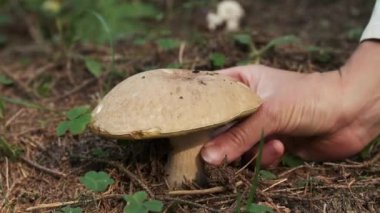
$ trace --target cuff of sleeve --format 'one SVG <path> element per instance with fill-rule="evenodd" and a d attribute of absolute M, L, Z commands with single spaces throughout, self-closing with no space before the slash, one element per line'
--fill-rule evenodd
<path fill-rule="evenodd" d="M 360 41 L 361 42 L 368 39 L 380 39 L 380 0 L 376 0 L 372 14 L 369 22 L 362 34 Z"/>
<path fill-rule="evenodd" d="M 369 39 L 380 39 L 380 23 L 376 24 L 371 24 L 367 26 L 362 34 L 360 41 L 361 42 L 362 42 Z"/>

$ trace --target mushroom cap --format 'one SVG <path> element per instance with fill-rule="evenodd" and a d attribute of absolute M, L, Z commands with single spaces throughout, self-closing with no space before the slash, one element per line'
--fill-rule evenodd
<path fill-rule="evenodd" d="M 225 0 L 221 2 L 220 2 L 217 7 L 217 14 L 226 21 L 231 20 L 239 21 L 244 15 L 244 10 L 240 4 L 239 3 L 239 2 L 231 0 Z"/>
<path fill-rule="evenodd" d="M 128 78 L 117 85 L 109 92 L 92 112 L 92 120 L 89 127 L 94 133 L 106 137 L 121 139 L 143 139 L 176 136 L 223 125 L 239 118 L 247 116 L 255 111 L 261 104 L 260 98 L 245 85 L 227 76 L 208 71 L 194 71 L 174 69 L 159 69 L 138 73 Z"/>

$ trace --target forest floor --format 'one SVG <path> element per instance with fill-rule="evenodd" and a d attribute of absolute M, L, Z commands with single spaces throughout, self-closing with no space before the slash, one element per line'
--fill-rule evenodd
<path fill-rule="evenodd" d="M 51 212 L 67 206 L 80 207 L 86 212 L 121 212 L 125 205 L 122 195 L 144 190 L 153 198 L 162 201 L 166 212 L 235 212 L 239 194 L 246 199 L 252 186 L 251 181 L 254 174 L 252 167 L 239 171 L 244 166 L 243 162 L 217 167 L 207 166 L 206 171 L 210 178 L 207 188 L 220 187 L 218 192 L 203 194 L 170 195 L 165 181 L 164 168 L 168 146 L 166 140 L 144 141 L 140 143 L 124 142 L 101 138 L 87 130 L 81 135 L 66 134 L 60 137 L 56 135 L 56 126 L 65 119 L 64 112 L 76 106 L 87 105 L 94 107 L 101 96 L 120 81 L 138 72 L 175 64 L 187 69 L 214 70 L 221 68 L 210 62 L 209 54 L 215 52 L 225 55 L 222 67 L 235 66 L 247 58 L 247 49 L 235 43 L 230 35 L 220 30 L 213 32 L 207 31 L 204 10 L 198 9 L 189 16 L 181 16 L 182 12 L 175 10 L 165 22 L 172 30 L 172 35 L 184 42 L 177 48 L 164 51 L 151 42 L 140 45 L 133 45 L 127 41 L 118 41 L 115 51 L 116 56 L 115 67 L 118 72 L 105 72 L 97 78 L 87 71 L 83 61 L 75 55 L 92 56 L 108 68 L 111 62 L 111 49 L 107 45 L 79 44 L 72 48 L 74 53 L 70 58 L 61 57 L 59 46 L 47 44 L 49 49 L 42 48 L 34 36 L 28 36 L 28 30 L 8 29 L 10 39 L 0 50 L 0 73 L 11 79 L 13 83 L 7 86 L 0 84 L 0 95 L 11 99 L 6 105 L 4 117 L 0 121 L 0 134 L 7 143 L 22 149 L 22 155 L 15 160 L 0 156 L 0 212 Z M 364 28 L 372 10 L 371 4 L 353 0 L 315 1 L 242 1 L 247 13 L 243 24 L 245 32 L 250 35 L 256 46 L 264 46 L 274 38 L 289 34 L 297 36 L 302 44 L 277 46 L 262 56 L 260 63 L 270 66 L 305 73 L 338 69 L 357 47 L 359 38 L 355 30 Z M 270 207 L 277 212 L 378 212 L 380 208 L 380 173 L 379 146 L 374 146 L 368 157 L 357 156 L 338 162 L 304 162 L 292 167 L 284 163 L 269 171 L 276 176 L 259 179 L 256 202 Z M 115 181 L 105 192 L 97 193 L 88 190 L 80 181 L 80 177 L 90 170 L 107 172 Z M 195 184 L 186 184 L 185 188 L 189 190 L 200 189 Z M 318 47 L 318 51 L 309 50 L 311 46 Z M 46 206 L 42 204 L 57 204 Z"/>

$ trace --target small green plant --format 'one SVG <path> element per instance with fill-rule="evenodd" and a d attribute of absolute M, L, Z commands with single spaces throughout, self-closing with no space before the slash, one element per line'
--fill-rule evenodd
<path fill-rule="evenodd" d="M 217 52 L 213 53 L 211 53 L 209 57 L 210 60 L 213 67 L 221 68 L 222 67 L 226 64 L 226 58 L 224 54 Z"/>
<path fill-rule="evenodd" d="M 261 139 L 259 143 L 258 151 L 258 155 L 257 155 L 255 167 L 254 176 L 251 181 L 252 182 L 252 186 L 248 195 L 248 197 L 246 207 L 247 211 L 251 213 L 263 213 L 267 212 L 271 213 L 274 211 L 273 210 L 266 206 L 255 204 L 256 200 L 256 193 L 258 185 L 258 183 L 260 175 L 261 167 L 262 153 L 264 142 L 264 132 L 262 132 L 261 135 Z"/>
<path fill-rule="evenodd" d="M 46 109 L 44 107 L 33 103 L 22 99 L 8 97 L 6 96 L 1 96 L 0 94 L 0 118 L 3 118 L 5 113 L 5 103 L 9 103 L 12 104 L 17 105 L 28 108 L 41 109 Z"/>
<path fill-rule="evenodd" d="M 13 98 L 6 96 L 0 96 L 0 101 L 6 102 L 12 104 L 17 105 L 28 108 L 41 109 L 47 109 L 42 106 L 25 100 L 23 99 Z"/>
<path fill-rule="evenodd" d="M 298 157 L 294 155 L 287 153 L 283 156 L 283 157 L 281 161 L 283 165 L 291 167 L 296 167 L 302 165 L 304 162 Z"/>
<path fill-rule="evenodd" d="M 52 90 L 53 84 L 54 84 L 53 77 L 50 75 L 41 75 L 41 76 L 37 78 L 33 84 L 34 92 L 35 94 L 39 96 L 46 97 L 50 95 Z"/>
<path fill-rule="evenodd" d="M 65 134 L 68 130 L 72 133 L 71 134 L 75 135 L 83 133 L 87 126 L 90 122 L 91 120 L 91 116 L 90 107 L 86 105 L 82 106 L 74 107 L 66 113 L 67 120 L 63 121 L 59 123 L 56 129 L 56 132 L 57 136 L 61 136 Z"/>
<path fill-rule="evenodd" d="M 95 192 L 101 192 L 105 191 L 108 187 L 110 185 L 114 183 L 114 180 L 106 173 L 102 171 L 98 172 L 94 171 L 88 171 L 84 176 L 80 177 L 80 181 L 86 188 L 91 190 Z"/>
<path fill-rule="evenodd" d="M 88 71 L 94 76 L 98 78 L 102 73 L 102 69 L 103 69 L 101 64 L 96 60 L 92 58 L 88 57 L 86 58 L 85 59 L 85 65 Z"/>
<path fill-rule="evenodd" d="M 161 212 L 163 208 L 163 203 L 160 201 L 156 200 L 148 199 L 147 193 L 144 191 L 141 191 L 137 192 L 132 195 L 124 195 L 123 197 L 126 202 L 127 200 L 127 203 L 124 209 L 124 213 L 140 213 L 157 212 Z"/>
<path fill-rule="evenodd" d="M 260 170 L 259 175 L 260 178 L 266 180 L 272 180 L 277 178 L 277 176 L 271 172 L 266 170 Z"/>
<path fill-rule="evenodd" d="M 12 79 L 11 79 L 5 75 L 4 74 L 0 74 L 0 84 L 7 86 L 12 85 L 14 83 Z"/>
<path fill-rule="evenodd" d="M 292 35 L 287 35 L 278 37 L 273 39 L 264 46 L 259 49 L 257 48 L 252 40 L 250 35 L 241 33 L 243 34 L 237 34 L 233 36 L 234 41 L 241 45 L 247 46 L 250 52 L 248 58 L 256 63 L 259 63 L 261 58 L 270 50 L 276 47 L 277 47 L 288 44 L 292 44 L 298 42 L 299 40 L 296 36 Z"/>
<path fill-rule="evenodd" d="M 175 49 L 179 47 L 180 45 L 180 41 L 176 39 L 168 38 L 161 38 L 163 39 L 158 39 L 156 42 L 159 48 L 164 51 Z"/>
<path fill-rule="evenodd" d="M 237 34 L 233 36 L 235 37 L 233 37 L 236 43 L 237 42 L 239 44 L 249 46 L 247 47 L 252 47 L 253 43 L 250 35 L 249 34 L 245 34 L 241 33 L 243 34 Z"/>
<path fill-rule="evenodd" d="M 17 160 L 22 153 L 22 149 L 15 145 L 8 143 L 5 139 L 0 136 L 0 157 L 4 156 L 14 161 Z"/>
<path fill-rule="evenodd" d="M 64 207 L 57 211 L 54 212 L 59 213 L 81 213 L 83 212 L 82 208 L 78 207 L 73 208 L 71 207 L 65 206 L 67 207 Z"/>
<path fill-rule="evenodd" d="M 365 147 L 360 153 L 360 157 L 364 160 L 370 158 L 371 154 L 374 152 L 376 147 L 379 146 L 380 146 L 380 138 L 377 138 L 374 140 Z"/>
<path fill-rule="evenodd" d="M 247 211 L 250 213 L 274 213 L 274 210 L 269 207 L 262 205 L 260 205 L 252 203 L 248 205 L 247 206 Z"/>

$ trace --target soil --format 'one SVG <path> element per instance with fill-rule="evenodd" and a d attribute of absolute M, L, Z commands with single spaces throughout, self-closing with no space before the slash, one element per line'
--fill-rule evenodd
<path fill-rule="evenodd" d="M 179 50 L 162 51 L 152 43 L 137 46 L 121 40 L 116 46 L 116 72 L 108 71 L 97 79 L 87 72 L 82 61 L 74 57 L 70 58 L 62 57 L 60 46 L 50 45 L 46 51 L 34 38 L 28 35 L 27 24 L 21 23 L 5 31 L 11 39 L 0 49 L 0 72 L 12 78 L 15 83 L 9 86 L 0 86 L 0 95 L 29 101 L 44 106 L 38 109 L 25 107 L 18 104 L 6 104 L 5 117 L 0 120 L 0 135 L 13 145 L 19 146 L 23 151 L 22 157 L 14 161 L 6 157 L 0 157 L 0 212 L 26 212 L 29 207 L 38 207 L 33 212 L 52 212 L 64 206 L 62 202 L 74 201 L 73 206 L 79 206 L 86 212 L 121 212 L 126 203 L 120 196 L 143 190 L 156 199 L 163 201 L 165 212 L 234 212 L 238 204 L 238 196 L 242 194 L 242 200 L 246 199 L 252 186 L 251 179 L 254 174 L 252 167 L 239 171 L 244 165 L 243 161 L 218 167 L 207 166 L 206 171 L 211 180 L 206 188 L 223 186 L 220 192 L 204 194 L 169 195 L 164 173 L 168 147 L 167 141 L 162 140 L 134 142 L 113 140 L 101 138 L 88 131 L 76 136 L 68 135 L 56 137 L 55 127 L 64 119 L 64 112 L 75 106 L 88 104 L 94 107 L 101 96 L 123 79 L 135 73 L 154 68 L 165 67 L 169 64 L 178 62 Z M 339 0 L 303 1 L 258 0 L 252 1 L 241 1 L 245 8 L 247 16 L 244 20 L 244 31 L 250 34 L 258 47 L 263 46 L 279 35 L 293 34 L 300 38 L 302 45 L 289 45 L 278 47 L 264 55 L 260 62 L 271 66 L 305 73 L 338 69 L 358 45 L 358 40 L 348 38 L 348 31 L 357 28 L 364 28 L 369 19 L 374 1 Z M 380 212 L 380 163 L 378 159 L 379 147 L 375 147 L 371 155 L 366 159 L 356 156 L 340 162 L 306 162 L 296 167 L 280 166 L 270 170 L 277 178 L 260 180 L 257 191 L 257 203 L 273 208 L 277 212 Z M 164 20 L 164 25 L 171 26 L 173 35 L 185 41 L 195 40 L 190 45 L 186 44 L 181 67 L 193 70 L 216 70 L 207 57 L 212 52 L 225 53 L 227 60 L 225 67 L 237 65 L 247 57 L 247 50 L 233 42 L 232 37 L 221 30 L 210 32 L 206 29 L 205 16 L 206 8 L 198 8 L 185 12 L 177 1 L 172 8 L 170 18 Z M 106 171 L 116 181 L 104 193 L 93 193 L 80 183 L 80 177 L 90 170 Z M 105 45 L 81 44 L 73 48 L 75 53 L 96 58 L 109 68 L 111 50 Z M 330 54 L 326 60 L 306 50 L 307 46 L 319 46 Z M 48 79 L 51 84 L 50 89 L 43 95 L 35 93 L 37 86 Z M 188 183 L 183 187 L 190 190 L 201 189 L 196 184 Z M 44 204 L 59 203 L 56 207 L 42 208 Z M 102 157 L 94 155 L 97 149 L 107 154 Z M 201 35 L 200 39 L 194 39 L 194 35 Z M 53 173 L 45 168 L 61 172 Z"/>

